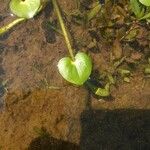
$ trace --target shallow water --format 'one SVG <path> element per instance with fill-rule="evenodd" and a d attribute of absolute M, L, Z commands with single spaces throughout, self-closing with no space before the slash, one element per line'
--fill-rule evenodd
<path fill-rule="evenodd" d="M 62 36 L 48 27 L 49 15 L 53 18 L 53 24 L 57 26 L 56 18 L 51 9 L 51 4 L 44 11 L 34 18 L 18 25 L 4 35 L 0 37 L 0 110 L 4 110 L 0 114 L 0 149 L 13 149 L 18 150 L 29 149 L 44 150 L 53 148 L 54 150 L 59 149 L 69 150 L 72 149 L 94 150 L 103 149 L 113 150 L 120 149 L 124 150 L 133 149 L 149 149 L 150 138 L 148 133 L 150 118 L 150 81 L 144 79 L 142 72 L 142 68 L 134 72 L 130 83 L 126 83 L 119 80 L 119 85 L 115 86 L 111 89 L 111 93 L 112 97 L 107 99 L 94 97 L 84 86 L 78 87 L 72 85 L 65 81 L 58 72 L 57 65 L 59 59 L 67 55 L 67 49 Z M 94 65 L 93 70 L 99 71 L 110 68 L 109 59 L 110 55 L 109 53 L 110 45 L 101 42 L 101 39 L 99 42 L 100 51 L 89 50 Z M 83 48 L 88 48 L 84 46 L 92 41 L 96 34 L 88 31 L 84 28 L 71 23 L 72 33 L 76 41 L 79 37 L 83 40 Z M 66 1 L 59 1 L 63 9 L 70 12 L 76 8 L 75 1 L 64 0 Z M 8 1 L 0 1 L 0 15 L 4 16 L 9 13 L 7 5 Z M 8 17 L 4 18 L 0 17 L 0 25 L 1 26 L 10 22 L 14 18 Z M 80 42 L 78 47 L 81 47 Z"/>

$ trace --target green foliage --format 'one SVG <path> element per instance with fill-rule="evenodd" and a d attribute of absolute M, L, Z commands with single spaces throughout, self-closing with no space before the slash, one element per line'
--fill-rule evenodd
<path fill-rule="evenodd" d="M 130 0 L 130 3 L 132 11 L 133 11 L 137 18 L 141 18 L 144 14 L 144 9 L 142 5 L 137 1 L 139 0 Z"/>
<path fill-rule="evenodd" d="M 96 16 L 100 11 L 101 10 L 101 6 L 99 2 L 95 2 L 94 5 L 94 6 L 87 14 L 86 18 L 87 22 L 88 22 Z"/>
<path fill-rule="evenodd" d="M 38 11 L 38 8 L 39 10 L 41 4 L 40 0 L 23 0 L 25 1 L 21 0 L 11 0 L 10 4 L 10 8 L 13 14 L 14 14 L 19 17 L 23 18 L 27 18 L 28 19 L 34 17 Z"/>
<path fill-rule="evenodd" d="M 90 57 L 86 54 L 82 52 L 80 52 L 76 54 L 74 62 L 70 57 L 65 57 L 60 60 L 58 64 L 58 68 L 60 73 L 63 77 L 65 79 L 71 83 L 78 85 L 83 85 L 84 83 L 89 77 L 91 73 L 92 69 L 92 63 Z"/>
<path fill-rule="evenodd" d="M 97 89 L 95 93 L 97 95 L 102 97 L 106 97 L 110 95 L 110 85 L 111 84 L 107 83 L 104 88 L 97 88 Z"/>
<path fill-rule="evenodd" d="M 124 82 L 130 82 L 131 73 L 130 70 L 124 69 L 117 69 L 124 61 L 126 57 L 122 57 L 123 53 L 120 43 L 123 40 L 127 42 L 133 42 L 138 35 L 140 31 L 138 26 L 128 28 L 129 25 L 133 23 L 132 16 L 129 19 L 129 14 L 127 13 L 128 9 L 127 10 L 118 5 L 113 5 L 114 7 L 111 12 L 110 11 L 112 5 L 108 4 L 102 7 L 98 0 L 89 5 L 88 9 L 82 10 L 80 7 L 80 0 L 77 0 L 77 4 L 78 8 L 75 12 L 70 15 L 71 16 L 70 21 L 74 20 L 73 21 L 79 25 L 83 25 L 91 31 L 90 35 L 94 33 L 94 38 L 91 36 L 94 40 L 92 41 L 97 47 L 99 40 L 97 36 L 100 32 L 104 38 L 99 38 L 105 41 L 106 38 L 108 40 L 105 42 L 112 42 L 115 36 L 113 35 L 117 35 L 118 41 L 114 43 L 115 47 L 113 53 L 114 57 L 116 61 L 114 63 L 114 67 L 110 68 L 108 76 L 108 82 L 104 82 L 105 78 L 103 79 L 99 78 L 98 81 L 103 84 L 93 85 L 87 81 L 92 71 L 92 62 L 90 57 L 86 54 L 82 52 L 77 53 L 74 57 L 74 52 L 72 48 L 71 36 L 68 36 L 69 31 L 63 20 L 62 13 L 59 9 L 60 8 L 57 3 L 57 0 L 51 0 L 52 3 L 57 15 L 61 30 L 57 30 L 57 28 L 53 27 L 49 23 L 49 26 L 59 33 L 64 36 L 70 57 L 65 57 L 61 59 L 58 63 L 58 69 L 63 78 L 69 82 L 77 85 L 81 85 L 85 84 L 92 89 L 93 93 L 98 96 L 106 97 L 110 95 L 110 86 L 116 84 L 116 74 L 123 78 Z M 47 2 L 49 0 L 11 0 L 10 5 L 9 4 L 11 12 L 20 18 L 18 18 L 10 24 L 0 29 L 0 34 L 4 33 L 12 27 L 20 22 L 34 17 L 44 6 L 43 2 Z M 150 0 L 130 0 L 130 7 L 138 20 L 146 19 L 146 20 L 150 19 Z M 126 28 L 123 28 L 117 32 L 112 28 L 119 24 L 119 25 L 126 26 L 129 30 L 126 33 Z M 43 82 L 47 88 L 52 89 L 61 89 L 58 87 L 49 86 L 47 80 L 43 80 Z M 149 74 L 150 70 L 149 64 L 145 69 L 145 74 Z M 114 34 L 107 35 L 111 32 Z M 112 17 L 110 12 L 113 13 Z M 122 6 L 125 4 L 123 2 Z"/>
<path fill-rule="evenodd" d="M 147 6 L 150 6 L 150 1 L 148 0 L 130 0 L 130 5 L 132 10 L 136 17 L 137 18 L 140 20 L 145 20 L 145 18 L 148 22 L 150 18 L 150 7 Z"/>
<path fill-rule="evenodd" d="M 65 40 L 66 44 L 68 48 L 68 51 L 70 55 L 70 57 L 65 57 L 61 59 L 58 63 L 58 67 L 59 71 L 63 78 L 71 83 L 75 84 L 76 85 L 83 85 L 84 83 L 89 77 L 91 73 L 92 69 L 92 62 L 90 57 L 86 54 L 82 52 L 77 53 L 75 57 L 74 56 L 73 50 L 72 47 L 72 43 L 70 41 L 70 37 L 68 35 L 68 31 L 67 26 L 66 26 L 62 17 L 62 15 L 58 5 L 57 0 L 52 0 L 53 5 L 59 21 L 59 23 L 61 27 Z"/>
<path fill-rule="evenodd" d="M 22 22 L 27 19 L 33 18 L 38 12 L 40 12 L 48 1 L 49 0 L 42 0 L 44 1 L 38 0 L 11 0 L 9 4 L 10 9 L 12 13 L 16 15 L 16 16 L 20 18 L 18 18 L 13 21 L 7 25 L 1 28 L 0 29 L 0 35 L 4 34 L 5 33 L 13 27 L 21 22 Z"/>
<path fill-rule="evenodd" d="M 139 0 L 142 4 L 146 6 L 150 6 L 150 0 Z"/>

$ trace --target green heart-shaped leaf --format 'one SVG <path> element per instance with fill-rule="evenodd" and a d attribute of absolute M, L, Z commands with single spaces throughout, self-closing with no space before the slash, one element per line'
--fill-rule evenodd
<path fill-rule="evenodd" d="M 60 73 L 63 77 L 65 79 L 71 83 L 78 85 L 80 85 L 84 84 L 84 83 L 89 77 L 91 73 L 92 69 L 92 62 L 90 57 L 86 54 L 82 52 L 79 52 L 75 57 L 75 61 L 72 61 L 70 57 L 66 57 L 61 59 L 58 64 L 58 68 Z"/>
<path fill-rule="evenodd" d="M 38 8 L 39 10 L 41 4 L 40 0 L 11 0 L 10 3 L 10 8 L 13 14 L 14 14 L 19 17 L 23 18 L 27 18 L 28 19 L 34 17 L 38 11 Z"/>
<path fill-rule="evenodd" d="M 146 6 L 150 6 L 150 0 L 139 0 L 142 4 Z"/>

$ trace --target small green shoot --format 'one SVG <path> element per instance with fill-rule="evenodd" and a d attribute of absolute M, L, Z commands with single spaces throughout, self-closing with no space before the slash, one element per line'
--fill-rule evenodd
<path fill-rule="evenodd" d="M 124 69 L 118 69 L 118 72 L 123 79 L 123 81 L 129 83 L 130 82 L 131 72 L 130 70 Z"/>
<path fill-rule="evenodd" d="M 110 87 L 111 83 L 105 83 L 107 84 L 103 87 L 99 87 L 95 85 L 89 80 L 86 82 L 87 87 L 97 96 L 100 97 L 106 97 L 110 96 Z"/>
<path fill-rule="evenodd" d="M 16 25 L 25 20 L 27 19 L 24 18 L 19 18 L 15 20 L 9 24 L 1 28 L 0 29 L 0 35 L 3 34 Z"/>
<path fill-rule="evenodd" d="M 97 88 L 96 92 L 94 93 L 97 95 L 102 97 L 106 97 L 110 96 L 110 85 L 111 84 L 107 83 L 104 88 Z"/>
<path fill-rule="evenodd" d="M 60 25 L 67 45 L 70 56 L 71 57 L 65 57 L 61 59 L 58 63 L 58 68 L 59 72 L 65 80 L 76 85 L 83 85 L 84 83 L 89 77 L 91 73 L 92 69 L 92 62 L 89 56 L 86 54 L 82 52 L 78 52 L 74 57 L 72 46 L 69 38 L 67 29 L 64 23 L 60 10 L 56 0 L 52 0 L 53 5 L 57 14 Z"/>

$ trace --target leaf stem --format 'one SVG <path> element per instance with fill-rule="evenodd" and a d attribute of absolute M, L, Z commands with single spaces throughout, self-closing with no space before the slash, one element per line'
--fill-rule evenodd
<path fill-rule="evenodd" d="M 25 20 L 25 18 L 18 18 L 16 19 L 12 22 L 5 26 L 1 28 L 0 29 L 0 35 L 5 33 L 6 32 L 14 26 L 21 22 Z"/>
<path fill-rule="evenodd" d="M 57 14 L 61 28 L 64 35 L 64 36 L 66 43 L 66 44 L 68 48 L 69 53 L 73 61 L 75 60 L 72 47 L 71 43 L 68 36 L 67 29 L 65 26 L 61 13 L 58 5 L 57 0 L 52 0 L 53 5 Z"/>

